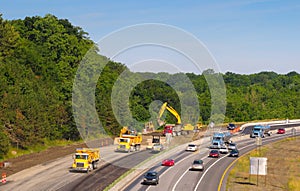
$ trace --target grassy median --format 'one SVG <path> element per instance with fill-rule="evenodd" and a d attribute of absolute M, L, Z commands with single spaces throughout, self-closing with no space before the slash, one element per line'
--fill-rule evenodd
<path fill-rule="evenodd" d="M 254 150 L 238 159 L 238 160 L 230 172 L 227 180 L 226 191 L 250 191 L 254 190 L 259 191 L 300 191 L 300 138 L 288 138 L 271 144 L 263 146 L 259 149 Z M 257 176 L 253 175 L 249 176 L 250 161 L 250 157 L 267 157 L 267 176 L 259 176 L 257 182 Z"/>

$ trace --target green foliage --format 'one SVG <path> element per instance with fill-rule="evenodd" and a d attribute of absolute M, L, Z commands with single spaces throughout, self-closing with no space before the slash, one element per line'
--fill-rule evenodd
<path fill-rule="evenodd" d="M 67 19 L 61 19 L 49 14 L 43 17 L 37 16 L 17 20 L 5 21 L 0 14 L 0 123 L 0 156 L 7 153 L 10 145 L 17 145 L 21 148 L 26 149 L 36 144 L 44 144 L 45 138 L 52 140 L 76 140 L 81 139 L 76 125 L 74 115 L 81 114 L 80 126 L 88 130 L 93 126 L 98 125 L 92 115 L 93 107 L 80 114 L 82 108 L 95 106 L 99 119 L 107 134 L 117 136 L 122 125 L 133 126 L 140 130 L 144 127 L 138 122 L 155 121 L 160 107 L 163 102 L 168 102 L 179 114 L 188 113 L 182 119 L 183 123 L 200 120 L 204 123 L 208 124 L 210 120 L 216 122 L 245 121 L 280 118 L 300 118 L 300 101 L 299 97 L 300 83 L 300 75 L 294 71 L 285 75 L 272 72 L 262 72 L 257 74 L 245 75 L 231 73 L 219 74 L 210 69 L 205 71 L 200 75 L 190 73 L 186 74 L 150 73 L 136 73 L 129 71 L 124 64 L 114 62 L 100 55 L 98 47 L 88 38 L 88 34 L 79 27 L 73 26 Z M 76 76 L 80 82 L 75 88 L 84 89 L 83 93 L 72 98 L 74 80 Z M 176 118 L 167 111 L 164 115 L 166 123 L 176 123 Z M 95 93 L 95 100 L 91 100 L 87 103 L 80 102 L 87 96 Z M 77 75 L 80 65 L 90 61 L 91 64 Z M 226 86 L 226 93 L 222 88 L 222 76 Z M 199 105 L 200 111 L 194 110 L 195 103 Z M 186 108 L 182 108 L 179 100 L 183 100 Z M 226 103 L 221 98 L 226 95 Z M 90 49 L 88 57 L 84 57 Z M 72 100 L 76 104 L 72 108 Z M 215 81 L 210 78 L 215 76 Z M 213 102 L 215 108 L 211 108 Z M 206 83 L 210 79 L 210 84 Z M 226 114 L 224 110 L 226 105 Z M 194 95 L 198 103 L 194 99 Z"/>
<path fill-rule="evenodd" d="M 10 141 L 2 126 L 0 128 L 0 159 L 3 159 L 4 155 L 6 155 L 9 150 L 10 145 Z"/>
<path fill-rule="evenodd" d="M 14 50 L 18 45 L 19 35 L 15 30 L 13 26 L 7 21 L 3 20 L 2 15 L 1 13 L 0 15 L 0 61 L 8 57 L 11 57 L 14 51 Z"/>

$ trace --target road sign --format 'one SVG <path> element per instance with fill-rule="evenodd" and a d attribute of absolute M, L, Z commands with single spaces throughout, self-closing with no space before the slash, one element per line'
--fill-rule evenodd
<path fill-rule="evenodd" d="M 250 174 L 259 175 L 267 175 L 267 158 L 263 157 L 250 157 Z"/>

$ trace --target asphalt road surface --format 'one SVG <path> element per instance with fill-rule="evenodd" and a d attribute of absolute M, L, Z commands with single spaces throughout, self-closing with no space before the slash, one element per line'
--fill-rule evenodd
<path fill-rule="evenodd" d="M 70 155 L 45 164 L 41 164 L 22 171 L 11 176 L 7 177 L 7 183 L 0 186 L 0 190 L 29 191 L 58 190 L 68 191 L 69 190 L 102 190 L 129 169 L 154 155 L 148 151 L 142 151 L 131 154 L 125 153 L 118 153 L 114 152 L 114 146 L 108 146 L 106 147 L 101 147 L 101 152 L 105 162 L 102 162 L 98 169 L 88 174 L 84 173 L 73 173 L 69 171 L 72 163 L 72 156 Z M 208 148 L 202 148 L 200 153 L 184 152 L 179 152 L 172 156 L 175 160 L 175 167 L 162 167 L 160 163 L 154 164 L 152 168 L 159 171 L 161 177 L 160 184 L 156 186 L 141 185 L 142 176 L 136 177 L 131 177 L 134 181 L 124 190 L 200 190 L 204 188 L 207 190 L 216 190 L 221 175 L 224 170 L 233 159 L 228 157 L 220 159 L 215 159 L 207 158 Z M 192 160 L 200 158 L 204 160 L 206 170 L 203 172 L 189 171 Z M 247 142 L 239 142 L 239 149 L 244 145 L 254 144 L 254 139 L 247 138 Z M 277 137 L 277 135 L 265 138 L 264 141 Z M 241 153 L 246 152 L 248 148 L 241 149 Z M 250 131 L 250 127 L 243 131 Z M 272 126 L 273 129 L 278 127 Z"/>
<path fill-rule="evenodd" d="M 136 178 L 135 181 L 130 184 L 124 189 L 125 191 L 136 190 L 140 191 L 163 190 L 176 190 L 180 191 L 183 190 L 187 191 L 206 190 L 218 190 L 219 184 L 222 176 L 227 167 L 237 158 L 233 157 L 229 157 L 228 154 L 223 154 L 218 158 L 208 158 L 209 149 L 203 149 L 198 153 L 193 153 L 185 152 L 186 154 L 182 153 L 177 157 L 181 158 L 175 158 L 175 165 L 172 167 L 163 167 L 158 164 L 154 165 L 150 170 L 156 170 L 160 175 L 160 181 L 158 185 L 146 185 L 142 184 L 143 179 L 142 175 Z M 254 138 L 249 138 L 247 135 L 244 140 L 236 141 L 241 155 L 257 147 Z M 190 169 L 193 159 L 203 159 L 205 166 L 205 171 L 191 171 Z M 262 142 L 264 144 L 270 143 L 286 137 L 291 135 L 291 131 L 287 131 L 287 133 L 283 135 L 273 134 L 272 136 L 264 138 Z M 223 183 L 221 189 L 221 190 L 225 190 L 225 183 Z M 185 158 L 179 157 L 181 156 Z"/>

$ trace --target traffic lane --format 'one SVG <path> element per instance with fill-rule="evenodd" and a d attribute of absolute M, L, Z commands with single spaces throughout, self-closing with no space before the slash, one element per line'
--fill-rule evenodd
<path fill-rule="evenodd" d="M 8 182 L 4 185 L 0 185 L 0 190 L 29 190 L 33 191 L 46 190 L 51 190 L 48 188 L 54 188 L 62 184 L 67 184 L 66 180 L 67 181 L 75 180 L 84 174 L 70 174 L 68 170 L 72 163 L 72 156 L 67 156 L 56 160 L 46 164 L 42 164 L 26 169 L 11 176 L 7 178 Z"/>
<path fill-rule="evenodd" d="M 173 169 L 179 165 L 180 165 L 181 161 L 187 157 L 188 156 L 192 154 L 193 153 L 182 151 L 180 151 L 180 152 L 176 154 L 169 157 L 167 158 L 171 158 L 175 160 L 175 165 L 170 167 L 166 166 L 162 166 L 161 163 L 157 164 L 151 168 L 149 170 L 154 170 L 158 172 L 160 180 L 158 185 L 145 185 L 141 182 L 143 182 L 143 179 L 144 173 L 142 174 L 137 178 L 123 190 L 129 191 L 130 190 L 162 190 L 166 189 L 164 188 L 168 183 L 168 179 L 167 181 L 164 177 L 164 173 L 165 174 Z M 145 172 L 149 171 L 147 170 Z"/>
<path fill-rule="evenodd" d="M 198 181 L 201 177 L 206 168 L 211 165 L 214 161 L 216 159 L 210 158 L 208 156 L 208 151 L 206 154 L 202 153 L 202 154 L 197 156 L 197 155 L 185 161 L 187 163 L 186 168 L 185 174 L 182 174 L 182 175 L 173 186 L 172 190 L 179 190 L 177 191 L 186 190 L 194 190 Z M 199 159 L 203 160 L 204 164 L 204 169 L 203 171 L 197 170 L 191 170 L 192 163 L 195 159 Z"/>
<path fill-rule="evenodd" d="M 147 189 L 149 185 L 144 185 L 143 183 L 144 175 L 144 171 L 141 175 L 134 179 L 134 181 L 127 186 L 124 190 L 125 191 L 137 190 L 142 191 Z M 151 168 L 145 171 L 146 172 L 151 170 L 152 171 L 157 171 L 159 175 L 162 173 L 163 173 L 164 169 L 161 165 L 160 163 L 158 164 L 157 164 Z"/>
<path fill-rule="evenodd" d="M 184 171 L 184 167 L 180 172 L 187 173 L 182 178 L 183 179 L 182 182 L 187 183 L 188 186 L 181 186 L 182 183 L 180 183 L 181 181 L 180 181 L 175 189 L 180 190 L 182 189 L 180 188 L 184 188 L 184 190 L 189 190 L 193 188 L 195 184 L 191 179 L 201 178 L 201 175 L 204 174 L 200 172 L 199 174 L 194 174 L 192 175 L 196 175 L 191 178 L 191 173 L 188 173 L 186 172 L 187 168 L 189 168 L 191 162 L 190 160 L 185 169 Z M 246 138 L 248 139 L 236 141 L 238 148 L 240 148 L 246 145 L 253 144 L 255 144 L 255 139 L 254 139 Z M 163 179 L 164 183 L 164 184 L 174 186 L 174 182 L 166 181 L 165 177 L 163 177 L 167 175 L 165 174 L 169 174 L 169 172 L 165 173 L 159 178 Z M 144 186 L 141 190 L 149 190 L 150 188 L 154 190 L 158 190 L 156 186 L 153 189 L 152 187 L 154 186 Z M 209 167 L 210 165 L 215 159 L 210 160 L 208 159 L 209 161 L 207 162 L 206 160 L 205 164 L 205 168 Z M 162 189 L 167 190 L 171 190 L 170 186 L 162 188 Z M 139 181 L 138 179 L 139 185 L 142 180 L 142 177 L 140 177 Z M 167 176 L 174 177 L 174 173 L 172 174 Z M 172 168 L 176 168 L 176 170 L 178 166 L 176 165 Z M 138 189 L 127 189 L 130 190 L 140 190 Z M 189 180 L 184 180 L 185 178 Z M 265 138 L 263 139 L 267 139 L 269 138 Z M 130 187 L 133 188 L 135 187 Z"/>
<path fill-rule="evenodd" d="M 4 185 L 0 185 L 0 190 L 29 190 L 33 191 L 46 190 L 56 190 L 73 181 L 87 174 L 83 173 L 73 173 L 69 172 L 71 166 L 73 162 L 72 154 L 67 156 L 59 158 L 55 160 L 29 168 L 7 177 L 7 183 Z M 110 160 L 122 157 L 121 155 L 113 152 L 114 146 L 106 146 L 101 148 L 101 156 L 108 156 L 112 159 Z"/>
<path fill-rule="evenodd" d="M 205 169 L 206 168 L 216 161 L 216 158 L 212 158 L 208 157 L 209 151 L 209 149 L 207 149 L 203 152 L 199 153 L 194 153 L 191 155 L 187 156 L 178 164 L 168 171 L 167 171 L 160 177 L 160 181 L 163 182 L 163 185 L 158 187 L 157 186 L 149 189 L 147 190 L 194 190 L 195 187 L 198 181 L 201 177 L 203 173 L 203 171 L 190 171 L 190 169 L 192 162 L 196 159 L 202 159 L 204 162 Z"/>
<path fill-rule="evenodd" d="M 289 137 L 293 136 L 292 131 L 292 129 L 288 129 L 290 130 L 287 130 L 285 134 L 277 135 L 279 134 L 274 134 L 274 135 L 271 139 L 274 141 L 274 142 L 280 139 L 288 138 Z M 233 167 L 231 166 L 226 173 L 223 178 L 223 182 L 221 182 L 221 186 L 220 190 L 226 190 L 226 181 L 228 177 L 228 172 L 230 172 L 230 169 Z M 263 146 L 264 145 L 267 143 L 270 143 L 268 142 L 270 140 L 266 139 L 267 141 L 263 142 Z M 254 149 L 257 148 L 257 144 L 256 146 L 255 144 Z M 219 183 L 220 185 L 220 181 L 221 181 L 220 179 Z M 297 134 L 298 136 L 300 135 L 298 134 Z M 227 166 L 226 170 L 228 168 Z M 277 139 L 275 140 L 272 139 Z M 223 173 L 224 175 L 224 172 Z"/>
<path fill-rule="evenodd" d="M 174 190 L 172 189 L 181 190 L 193 190 L 198 180 L 200 179 L 203 172 L 192 171 L 190 172 L 189 170 L 194 159 L 203 159 L 205 167 L 210 166 L 216 159 L 207 157 L 209 153 L 209 149 L 207 147 L 201 149 L 201 153 L 197 152 L 191 154 L 193 155 L 188 155 L 184 160 L 180 162 L 180 165 L 175 163 L 175 165 L 172 169 L 167 171 L 161 170 L 157 168 L 152 168 L 149 170 L 158 170 L 160 177 L 160 181 L 163 181 L 163 186 L 140 185 L 143 180 L 143 176 L 141 176 L 137 179 L 125 189 L 126 191 L 133 190 Z M 247 139 L 247 142 L 238 144 L 240 145 L 254 143 L 254 139 Z M 182 151 L 185 152 L 187 151 Z M 186 152 L 189 153 L 191 152 Z"/>
<path fill-rule="evenodd" d="M 184 173 L 187 168 L 187 163 L 186 161 L 187 157 L 194 155 L 195 153 L 188 152 L 184 151 L 183 155 L 178 159 L 177 158 L 177 163 L 175 160 L 175 164 L 172 168 L 164 167 L 167 168 L 160 176 L 160 183 L 158 186 L 154 187 L 153 186 L 148 189 L 149 191 L 156 190 L 154 191 L 168 190 L 172 190 L 173 185 L 175 184 L 176 180 L 178 180 L 180 176 Z"/>
<path fill-rule="evenodd" d="M 151 170 L 158 170 L 160 177 L 160 181 L 163 181 L 164 186 L 141 185 L 142 179 L 143 181 L 143 176 L 141 176 L 125 189 L 126 191 L 133 190 L 190 190 L 194 190 L 195 187 L 198 181 L 202 176 L 203 172 L 192 171 L 190 172 L 189 170 L 194 159 L 203 159 L 204 161 L 205 168 L 209 167 L 217 159 L 208 157 L 209 152 L 209 148 L 202 148 L 200 153 L 196 152 L 192 155 L 188 155 L 184 160 L 180 162 L 180 165 L 175 163 L 175 166 L 170 170 L 166 171 L 155 168 L 151 168 Z M 237 141 L 238 146 L 243 146 L 249 144 L 254 144 L 255 140 L 246 138 L 248 140 L 241 141 Z M 182 151 L 185 152 L 187 151 Z"/>
<path fill-rule="evenodd" d="M 124 173 L 134 167 L 140 163 L 153 155 L 153 154 L 147 151 L 142 151 L 138 152 L 135 152 L 131 154 L 125 153 L 119 153 L 119 156 L 123 156 L 110 163 L 107 163 L 103 166 L 95 170 L 83 177 L 81 177 L 60 188 L 59 190 L 63 191 L 88 190 L 102 190 L 110 184 Z"/>
<path fill-rule="evenodd" d="M 206 170 L 198 181 L 196 187 L 192 190 L 203 190 L 205 187 L 205 190 L 216 190 L 218 189 L 219 181 L 220 180 L 222 176 L 222 172 L 226 169 L 229 164 L 237 158 L 233 157 L 229 157 L 227 153 L 226 155 L 224 155 L 220 158 L 219 159 L 215 159 L 214 163 L 207 167 L 207 170 Z"/>
<path fill-rule="evenodd" d="M 236 158 L 234 157 L 225 156 L 223 159 L 223 157 L 221 158 L 214 164 L 209 168 L 204 176 L 199 184 L 196 190 L 203 190 L 203 188 L 207 189 L 208 190 L 218 190 L 218 188 L 219 184 L 224 172 L 226 169 Z M 268 143 L 276 141 L 291 136 L 288 134 L 284 134 L 286 135 L 276 135 L 271 137 L 265 138 L 264 137 L 262 144 L 264 145 Z M 257 147 L 254 143 L 250 143 L 243 147 L 239 148 L 240 154 L 241 155 L 242 155 L 256 148 Z M 247 142 L 247 140 L 244 141 Z"/>
<path fill-rule="evenodd" d="M 289 123 L 287 124 L 278 124 L 270 125 L 270 129 L 272 130 L 276 130 L 280 128 L 289 128 L 296 127 L 300 126 L 300 123 Z M 240 133 L 245 134 L 251 134 L 252 130 L 254 126 L 255 125 L 253 125 L 245 127 L 243 131 Z"/>

